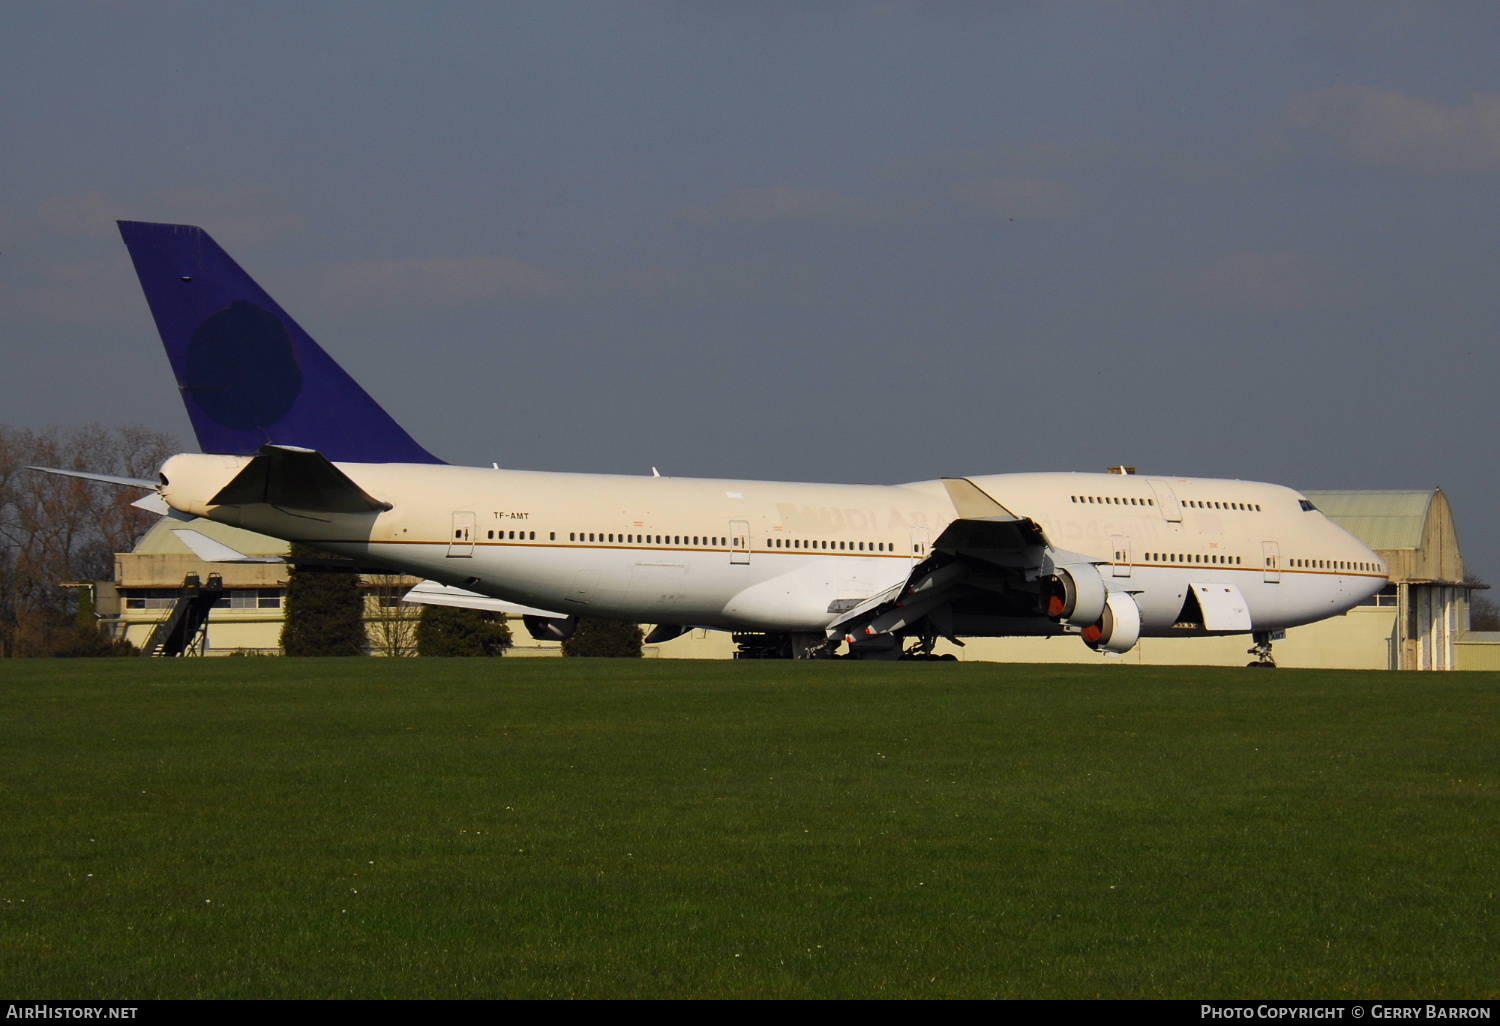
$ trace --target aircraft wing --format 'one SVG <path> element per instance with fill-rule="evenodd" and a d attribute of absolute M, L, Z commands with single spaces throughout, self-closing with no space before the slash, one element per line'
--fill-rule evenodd
<path fill-rule="evenodd" d="M 402 601 L 408 603 L 450 606 L 552 619 L 567 619 L 569 614 L 535 608 L 495 598 L 425 579 L 407 592 Z"/>
<path fill-rule="evenodd" d="M 936 632 L 956 641 L 952 627 L 952 609 L 957 600 L 1003 594 L 1008 582 L 1021 583 L 1050 571 L 1050 565 L 1060 553 L 1050 549 L 1039 527 L 1029 519 L 1015 515 L 966 478 L 944 478 L 943 482 L 958 515 L 931 545 L 931 554 L 913 567 L 905 582 L 865 601 L 827 628 L 831 636 L 843 634 L 850 639 L 899 631 L 928 616 Z"/>

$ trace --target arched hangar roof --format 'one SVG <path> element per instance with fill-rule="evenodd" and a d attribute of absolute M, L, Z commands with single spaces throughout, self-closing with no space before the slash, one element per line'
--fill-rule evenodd
<path fill-rule="evenodd" d="M 1462 582 L 1464 570 L 1450 505 L 1440 488 L 1421 490 L 1318 490 L 1303 493 L 1319 510 L 1382 556 L 1390 568 L 1392 580 L 1439 582 Z"/>

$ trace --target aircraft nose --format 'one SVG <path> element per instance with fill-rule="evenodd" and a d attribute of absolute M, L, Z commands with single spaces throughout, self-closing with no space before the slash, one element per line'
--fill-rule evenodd
<path fill-rule="evenodd" d="M 1356 578 L 1356 590 L 1361 593 L 1361 601 L 1377 594 L 1388 584 L 1388 567 L 1385 561 L 1375 552 L 1367 547 L 1363 547 L 1364 563 L 1377 568 L 1375 572 Z"/>

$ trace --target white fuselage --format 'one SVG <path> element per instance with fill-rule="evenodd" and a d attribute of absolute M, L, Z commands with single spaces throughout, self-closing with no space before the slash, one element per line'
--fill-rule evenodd
<path fill-rule="evenodd" d="M 337 464 L 363 490 L 393 507 L 371 514 L 305 513 L 265 505 L 213 506 L 208 501 L 247 464 L 249 457 L 183 454 L 167 462 L 162 496 L 176 509 L 542 610 L 634 621 L 762 631 L 820 632 L 860 602 L 902 582 L 958 514 L 941 481 L 879 486 L 563 474 L 412 464 Z M 1090 558 L 1112 591 L 1128 591 L 1140 606 L 1143 635 L 1169 632 L 1192 584 L 1230 583 L 1243 595 L 1255 630 L 1274 630 L 1322 619 L 1358 604 L 1385 585 L 1386 568 L 1377 555 L 1282 486 L 1238 481 L 1106 474 L 1024 473 L 968 478 L 1007 510 L 1038 525 L 1050 546 Z"/>

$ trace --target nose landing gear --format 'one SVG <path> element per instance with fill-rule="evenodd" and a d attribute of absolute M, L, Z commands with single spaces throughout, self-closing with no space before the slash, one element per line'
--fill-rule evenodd
<path fill-rule="evenodd" d="M 1246 665 L 1252 668 L 1277 668 L 1272 652 L 1272 631 L 1258 631 L 1251 634 L 1255 645 L 1246 652 L 1256 658 Z"/>

